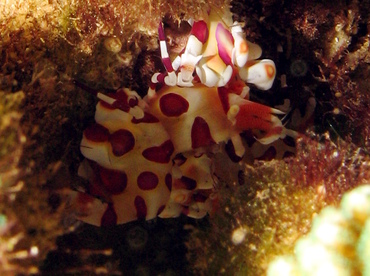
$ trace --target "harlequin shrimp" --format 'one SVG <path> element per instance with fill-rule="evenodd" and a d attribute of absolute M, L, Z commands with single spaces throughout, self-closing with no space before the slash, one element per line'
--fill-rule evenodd
<path fill-rule="evenodd" d="M 246 151 L 246 144 L 240 134 L 248 130 L 251 131 L 261 145 L 268 145 L 285 137 L 286 131 L 278 116 L 284 112 L 249 100 L 249 88 L 246 83 L 252 84 L 263 91 L 271 88 L 276 72 L 273 61 L 266 59 L 258 60 L 262 53 L 261 48 L 245 39 L 240 25 L 232 22 L 231 14 L 221 15 L 215 11 L 211 11 L 206 19 L 190 22 L 192 28 L 184 50 L 172 62 L 167 50 L 166 39 L 162 24 L 159 27 L 159 40 L 162 60 L 167 72 L 154 73 L 147 95 L 142 99 L 135 91 L 123 88 L 111 94 L 96 93 L 99 100 L 96 107 L 95 123 L 84 131 L 81 143 L 81 152 L 86 158 L 79 167 L 79 174 L 90 182 L 84 191 L 77 192 L 76 203 L 80 219 L 90 224 L 106 226 L 121 224 L 138 219 L 169 218 L 184 214 L 190 217 L 201 218 L 214 209 L 216 198 L 214 163 L 216 154 L 225 154 L 225 159 L 237 162 L 241 161 Z"/>

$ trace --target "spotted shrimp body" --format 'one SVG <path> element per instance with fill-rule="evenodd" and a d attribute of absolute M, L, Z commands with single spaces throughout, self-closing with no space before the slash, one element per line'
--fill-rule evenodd
<path fill-rule="evenodd" d="M 96 123 L 85 130 L 81 144 L 81 152 L 86 158 L 79 167 L 79 174 L 90 182 L 83 191 L 77 193 L 76 203 L 80 219 L 90 224 L 106 226 L 125 223 L 139 219 L 149 220 L 158 216 L 164 218 L 176 217 L 182 214 L 199 219 L 213 210 L 218 196 L 215 187 L 214 156 L 224 152 L 226 158 L 238 163 L 246 153 L 246 146 L 240 134 L 248 130 L 253 131 L 260 144 L 270 144 L 285 137 L 285 129 L 277 115 L 284 114 L 280 111 L 248 100 L 249 89 L 245 82 L 252 83 L 258 88 L 266 90 L 271 87 L 275 74 L 275 66 L 271 60 L 255 60 L 262 54 L 259 46 L 246 41 L 238 24 L 229 28 L 227 22 L 231 22 L 231 17 L 211 11 L 207 19 L 192 22 L 192 28 L 186 47 L 180 55 L 171 62 L 167 49 L 163 28 L 160 23 L 159 32 L 161 55 L 167 72 L 154 74 L 147 96 L 141 98 L 136 92 L 123 88 L 112 94 L 98 93 L 99 101 L 96 108 L 95 119 Z"/>

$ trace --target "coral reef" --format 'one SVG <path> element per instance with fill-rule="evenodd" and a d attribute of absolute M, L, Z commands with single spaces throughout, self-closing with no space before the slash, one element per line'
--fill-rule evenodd
<path fill-rule="evenodd" d="M 287 161 L 257 162 L 254 167 L 248 166 L 239 175 L 239 179 L 229 179 L 221 189 L 220 211 L 212 217 L 198 222 L 182 218 L 166 222 L 160 221 L 128 225 L 122 228 L 100 229 L 78 223 L 70 212 L 66 190 L 84 182 L 77 175 L 77 168 L 82 159 L 78 149 L 83 129 L 93 121 L 95 101 L 82 87 L 110 92 L 124 86 L 134 89 L 142 96 L 147 92 L 152 74 L 162 68 L 157 40 L 157 23 L 163 21 L 171 55 L 179 55 L 190 30 L 182 21 L 191 18 L 199 18 L 212 4 L 223 9 L 230 1 L 215 0 L 210 3 L 203 1 L 108 1 L 88 0 L 44 1 L 11 0 L 0 2 L 0 254 L 0 273 L 5 274 L 27 274 L 44 272 L 106 274 L 150 273 L 205 274 L 212 272 L 244 272 L 248 275 L 262 275 L 275 255 L 292 254 L 295 241 L 308 232 L 314 215 L 327 205 L 336 205 L 346 191 L 368 181 L 370 141 L 369 76 L 370 1 L 289 1 L 265 0 L 244 2 L 236 0 L 231 3 L 234 19 L 243 23 L 243 30 L 251 41 L 260 44 L 266 57 L 276 61 L 277 79 L 271 90 L 263 93 L 251 88 L 251 99 L 272 106 L 286 106 L 286 125 L 304 133 L 308 126 L 311 131 L 297 142 L 297 156 Z M 128 247 L 127 232 L 138 225 L 142 231 L 138 238 L 148 233 L 148 241 L 136 252 Z M 189 236 L 183 225 L 192 230 L 187 244 L 189 251 L 186 263 L 184 240 Z M 365 252 L 358 255 L 366 259 Z M 303 119 L 305 123 L 295 127 Z"/>
<path fill-rule="evenodd" d="M 299 187 L 306 186 L 316 189 L 327 204 L 337 204 L 343 194 L 347 191 L 370 178 L 369 165 L 369 157 L 363 148 L 356 146 L 352 143 L 346 142 L 340 139 L 336 143 L 331 140 L 328 133 L 321 135 L 316 135 L 312 133 L 308 133 L 304 136 L 297 139 L 297 156 L 289 161 L 290 172 L 293 176 L 292 182 L 294 186 Z"/>
<path fill-rule="evenodd" d="M 11 272 L 16 269 L 16 266 L 11 264 L 11 260 L 16 259 L 22 255 L 19 250 L 14 250 L 15 247 L 22 238 L 22 232 L 17 225 L 17 217 L 11 209 L 6 207 L 14 201 L 16 193 L 21 190 L 24 184 L 19 178 L 21 171 L 18 167 L 18 163 L 23 151 L 23 145 L 25 142 L 25 138 L 19 128 L 19 122 L 22 115 L 19 108 L 24 98 L 24 94 L 21 90 L 13 94 L 7 94 L 3 91 L 0 91 L 0 150 L 0 200 L 1 204 L 0 213 L 0 264 L 3 271 Z"/>
<path fill-rule="evenodd" d="M 352 188 L 365 183 L 370 179 L 370 161 L 369 157 L 350 144 L 344 143 L 337 145 L 320 137 L 305 137 L 298 138 L 296 157 L 287 160 L 264 162 L 260 161 L 245 168 L 242 185 L 235 181 L 232 186 L 230 180 L 222 190 L 222 197 L 220 201 L 220 209 L 210 220 L 210 226 L 202 228 L 188 227 L 194 231 L 187 242 L 189 250 L 187 255 L 195 274 L 218 274 L 223 273 L 227 275 L 263 275 L 268 264 L 276 255 L 293 253 L 295 241 L 308 232 L 311 226 L 311 221 L 321 209 L 327 205 L 337 204 L 344 193 Z"/>
<path fill-rule="evenodd" d="M 215 275 L 219 274 L 232 275 L 263 275 L 264 269 L 274 256 L 283 252 L 291 252 L 293 244 L 300 234 L 308 231 L 313 214 L 319 210 L 325 203 L 317 200 L 316 191 L 312 188 L 298 189 L 289 184 L 291 176 L 287 164 L 282 161 L 272 161 L 266 164 L 260 163 L 256 166 L 247 166 L 245 170 L 245 179 L 243 185 L 236 184 L 227 186 L 224 190 L 224 195 L 220 201 L 220 208 L 210 220 L 210 226 L 202 228 L 191 228 L 193 232 L 186 244 L 189 249 L 187 256 L 189 261 L 192 265 L 193 273 L 197 275 Z"/>
<path fill-rule="evenodd" d="M 56 238 L 73 230 L 79 225 L 72 217 L 68 208 L 67 191 L 71 186 L 82 181 L 76 175 L 81 156 L 78 149 L 82 131 L 93 118 L 94 99 L 80 90 L 80 86 L 87 85 L 95 88 L 112 89 L 125 85 L 141 87 L 140 91 L 145 91 L 144 83 L 148 84 L 147 80 L 155 69 L 149 61 L 157 59 L 157 26 L 161 19 L 172 12 L 171 22 L 187 17 L 197 17 L 207 9 L 208 4 L 202 2 L 189 8 L 188 2 L 180 2 L 170 7 L 166 1 L 150 2 L 150 14 L 135 12 L 147 8 L 148 1 L 133 1 L 129 2 L 115 1 L 108 5 L 103 1 L 90 1 L 87 10 L 85 1 L 59 1 L 55 2 L 14 0 L 0 2 L 0 90 L 0 107 L 1 123 L 0 153 L 1 195 L 0 207 L 2 220 L 1 241 L 1 273 L 36 273 L 40 269 L 47 269 L 47 265 L 41 265 L 45 258 L 52 259 L 48 253 L 57 250 Z M 227 2 L 213 1 L 221 8 Z M 144 76 L 136 74 L 137 70 L 143 72 Z"/>
<path fill-rule="evenodd" d="M 190 4 L 185 1 L 169 2 L 160 0 L 156 1 L 120 1 L 116 0 L 108 2 L 99 0 L 83 1 L 67 0 L 50 3 L 43 0 L 34 1 L 18 0 L 3 2 L 0 11 L 0 28 L 2 39 L 0 43 L 0 48 L 7 49 L 6 53 L 13 53 L 6 59 L 9 67 L 12 63 L 12 58 L 18 58 L 19 67 L 29 65 L 38 59 L 34 55 L 45 56 L 58 66 L 58 70 L 64 71 L 67 75 L 87 83 L 92 87 L 116 89 L 123 86 L 134 86 L 133 80 L 137 81 L 139 76 L 133 76 L 133 68 L 139 56 L 145 57 L 147 51 L 153 53 L 157 48 L 157 32 L 158 24 L 165 16 L 169 16 L 172 22 L 178 22 L 192 18 L 198 18 L 208 10 L 210 4 L 221 8 L 227 6 L 229 1 L 215 0 L 210 3 L 199 2 Z M 145 10 L 149 12 L 137 12 Z"/>
<path fill-rule="evenodd" d="M 313 95 L 317 104 L 314 114 L 314 120 L 308 120 L 306 125 L 314 132 L 308 132 L 297 141 L 296 157 L 286 161 L 274 161 L 270 163 L 261 163 L 256 167 L 245 171 L 246 178 L 238 182 L 245 183 L 234 191 L 222 193 L 221 210 L 210 222 L 210 227 L 193 229 L 193 233 L 187 244 L 189 249 L 188 258 L 196 274 L 218 273 L 252 275 L 262 275 L 275 255 L 292 253 L 294 242 L 308 231 L 313 217 L 326 205 L 337 205 L 343 193 L 369 180 L 368 110 L 370 100 L 368 91 L 369 25 L 369 1 L 340 1 L 334 4 L 320 1 L 283 2 L 282 1 L 256 1 L 247 6 L 238 1 L 233 1 L 233 10 L 237 19 L 246 23 L 246 32 L 259 41 L 264 49 L 274 46 L 279 46 L 275 58 L 280 86 L 266 95 L 255 94 L 260 100 L 273 102 L 280 97 L 289 99 L 291 110 L 298 110 L 298 115 L 304 116 L 305 106 L 301 104 Z M 269 41 L 267 37 L 273 37 L 275 41 Z M 259 205 L 252 205 L 258 199 Z M 261 180 L 261 186 L 256 185 Z M 268 188 L 274 184 L 274 189 Z"/>
<path fill-rule="evenodd" d="M 370 221 L 370 185 L 364 185 L 344 194 L 343 198 L 340 204 L 340 208 L 326 207 L 313 219 L 312 228 L 308 234 L 296 242 L 293 256 L 282 256 L 275 259 L 269 266 L 267 271 L 267 275 L 321 275 L 325 274 L 334 275 L 369 275 L 370 271 L 368 260 L 370 253 L 370 233 L 369 229 Z"/>

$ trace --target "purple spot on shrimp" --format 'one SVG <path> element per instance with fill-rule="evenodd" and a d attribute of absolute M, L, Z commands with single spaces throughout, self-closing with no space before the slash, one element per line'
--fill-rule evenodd
<path fill-rule="evenodd" d="M 232 61 L 231 59 L 232 55 L 232 51 L 234 47 L 234 40 L 230 31 L 225 28 L 221 23 L 218 23 L 216 30 L 216 38 L 218 49 L 219 55 L 223 62 L 228 65 L 232 65 Z"/>

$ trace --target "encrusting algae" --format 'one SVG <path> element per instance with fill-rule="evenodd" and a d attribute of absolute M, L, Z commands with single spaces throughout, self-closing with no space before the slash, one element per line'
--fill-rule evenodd
<path fill-rule="evenodd" d="M 351 237 L 352 243 L 338 245 L 347 249 L 356 257 L 340 256 L 365 265 L 355 268 L 351 265 L 345 268 L 366 275 L 367 242 L 368 224 L 365 220 L 355 226 L 348 213 L 348 199 L 355 194 L 357 199 L 366 194 L 366 186 L 360 187 L 347 195 L 346 191 L 369 182 L 370 122 L 369 69 L 370 1 L 341 1 L 334 3 L 319 1 L 288 2 L 275 0 L 243 1 L 143 1 L 81 1 L 77 0 L 55 1 L 0 0 L 0 274 L 70 273 L 113 274 L 144 273 L 262 275 L 268 271 L 274 275 L 275 262 L 269 265 L 278 255 L 294 271 L 298 271 L 299 256 L 292 251 L 300 249 L 303 256 L 307 246 L 324 253 L 323 246 L 310 243 L 323 224 Z M 82 159 L 79 148 L 83 130 L 93 122 L 95 99 L 86 90 L 112 92 L 122 87 L 130 87 L 144 97 L 154 72 L 163 71 L 158 44 L 158 23 L 163 22 L 171 57 L 177 56 L 185 45 L 191 28 L 185 21 L 191 18 L 198 21 L 210 8 L 227 9 L 230 3 L 234 21 L 241 22 L 247 38 L 261 46 L 265 57 L 274 60 L 278 72 L 272 90 L 261 93 L 252 87 L 251 100 L 279 108 L 284 108 L 287 115 L 284 119 L 287 127 L 300 132 L 298 140 L 290 143 L 290 150 L 296 145 L 296 155 L 288 159 L 250 162 L 242 167 L 231 167 L 230 172 L 237 172 L 239 177 L 219 173 L 219 209 L 205 219 L 199 221 L 183 218 L 134 223 L 107 229 L 85 225 L 75 219 L 69 201 L 69 190 L 85 183 L 77 175 L 77 168 Z M 267 153 L 262 159 L 271 159 Z M 338 223 L 347 231 L 337 227 Z"/>
<path fill-rule="evenodd" d="M 353 188 L 366 183 L 370 176 L 370 158 L 344 142 L 334 144 L 324 137 L 298 137 L 296 157 L 287 160 L 264 162 L 256 162 L 253 166 L 247 165 L 244 171 L 243 184 L 236 182 L 232 185 L 227 183 L 220 200 L 220 209 L 210 220 L 210 225 L 196 228 L 190 227 L 192 234 L 187 242 L 189 250 L 187 257 L 197 275 L 211 274 L 240 275 L 264 275 L 269 264 L 277 255 L 293 253 L 295 242 L 310 231 L 312 221 L 324 206 L 333 205 L 338 205 L 343 194 Z M 321 166 L 328 167 L 328 174 L 321 172 Z M 330 171 L 330 165 L 325 163 L 331 161 L 336 170 Z M 306 172 L 307 168 L 311 168 L 313 172 Z"/>

